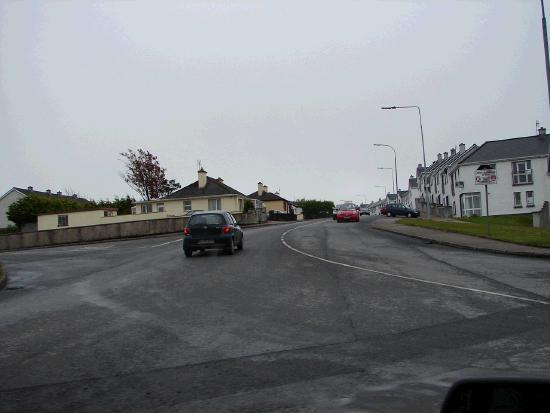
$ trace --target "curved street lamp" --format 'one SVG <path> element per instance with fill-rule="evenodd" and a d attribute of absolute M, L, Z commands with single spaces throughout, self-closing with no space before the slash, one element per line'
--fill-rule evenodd
<path fill-rule="evenodd" d="M 396 150 L 391 145 L 385 144 L 379 144 L 375 143 L 374 146 L 383 147 L 389 147 L 394 153 L 394 158 L 395 178 L 395 187 L 397 191 L 396 193 L 398 196 L 398 184 L 397 167 L 397 163 Z"/>
<path fill-rule="evenodd" d="M 420 107 L 416 105 L 410 105 L 408 106 L 389 106 L 383 107 L 380 109 L 389 110 L 402 109 L 415 108 L 418 110 L 420 125 L 420 129 L 422 142 L 423 160 L 424 167 L 424 171 L 426 171 L 426 160 L 424 140 L 423 131 L 421 111 Z M 428 202 L 427 207 L 427 218 L 430 219 L 430 206 Z"/>

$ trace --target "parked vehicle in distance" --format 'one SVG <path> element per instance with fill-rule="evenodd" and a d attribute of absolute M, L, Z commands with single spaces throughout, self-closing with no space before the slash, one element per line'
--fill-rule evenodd
<path fill-rule="evenodd" d="M 190 217 L 187 225 L 184 229 L 183 250 L 186 257 L 191 257 L 193 252 L 197 250 L 202 251 L 209 249 L 223 249 L 229 254 L 233 254 L 236 246 L 241 251 L 244 245 L 244 235 L 242 230 L 237 223 L 235 218 L 229 213 L 224 211 L 205 211 L 195 213 Z"/>
<path fill-rule="evenodd" d="M 366 215 L 369 216 L 370 214 L 370 213 L 366 207 L 360 207 L 360 216 Z"/>
<path fill-rule="evenodd" d="M 337 215 L 338 211 L 337 207 L 336 209 L 335 207 L 332 212 L 332 216 L 333 220 L 336 220 Z"/>
<path fill-rule="evenodd" d="M 387 209 L 389 205 L 386 205 L 380 208 L 380 215 L 386 215 L 387 213 Z"/>
<path fill-rule="evenodd" d="M 340 207 L 335 220 L 339 223 L 344 221 L 359 222 L 360 218 L 359 212 L 353 204 L 345 204 Z"/>
<path fill-rule="evenodd" d="M 405 216 L 409 218 L 414 217 L 418 217 L 420 214 L 418 210 L 410 208 L 406 205 L 399 203 L 395 203 L 397 204 L 392 204 L 388 205 L 386 211 L 386 215 L 389 217 L 401 216 Z"/>

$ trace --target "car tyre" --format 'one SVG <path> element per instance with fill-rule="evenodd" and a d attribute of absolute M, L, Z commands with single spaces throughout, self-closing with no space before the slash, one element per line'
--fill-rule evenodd
<path fill-rule="evenodd" d="M 244 246 L 244 237 L 242 237 L 240 242 L 237 246 L 238 250 L 243 250 Z"/>
<path fill-rule="evenodd" d="M 412 218 L 412 214 L 409 212 L 407 215 L 408 218 Z"/>
<path fill-rule="evenodd" d="M 233 255 L 234 254 L 235 246 L 233 238 L 231 238 L 229 242 L 229 244 L 226 251 L 229 255 Z"/>
<path fill-rule="evenodd" d="M 184 248 L 184 252 L 185 256 L 189 258 L 193 256 L 192 255 L 193 250 L 189 248 Z"/>
<path fill-rule="evenodd" d="M 387 217 L 391 217 L 392 215 L 389 211 L 387 214 Z"/>

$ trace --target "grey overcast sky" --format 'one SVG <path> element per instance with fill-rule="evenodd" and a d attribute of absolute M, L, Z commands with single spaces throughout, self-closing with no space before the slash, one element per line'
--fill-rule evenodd
<path fill-rule="evenodd" d="M 55 191 L 69 189 L 96 199 L 128 194 L 137 197 L 118 176 L 124 166 L 118 153 L 129 148 L 145 148 L 157 155 L 168 176 L 185 185 L 196 180 L 196 162 L 200 159 L 211 177 L 222 176 L 227 184 L 245 193 L 253 192 L 259 179 L 289 199 L 301 197 L 359 201 L 377 199 L 384 191 L 374 185 L 391 186 L 391 172 L 376 168 L 393 166 L 393 153 L 388 148 L 374 148 L 372 143 L 389 143 L 397 148 L 399 184 L 402 189 L 422 158 L 417 112 L 413 110 L 380 111 L 382 105 L 421 105 L 428 162 L 463 141 L 467 146 L 487 140 L 533 135 L 537 119 L 550 128 L 539 0 L 477 0 L 249 1 L 0 1 L 0 125 L 1 159 L 0 189 L 2 193 L 15 186 Z"/>

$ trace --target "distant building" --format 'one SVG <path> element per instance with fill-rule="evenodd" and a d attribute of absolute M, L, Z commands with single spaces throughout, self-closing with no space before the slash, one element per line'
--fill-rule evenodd
<path fill-rule="evenodd" d="M 248 198 L 254 199 L 262 202 L 268 214 L 271 211 L 281 211 L 287 213 L 292 212 L 293 203 L 289 201 L 282 197 L 277 193 L 272 193 L 268 191 L 268 187 L 261 182 L 258 182 L 258 190 L 248 195 Z"/>
<path fill-rule="evenodd" d="M 42 191 L 35 191 L 31 185 L 25 189 L 16 187 L 12 188 L 3 195 L 0 199 L 0 228 L 5 228 L 11 225 L 15 225 L 15 223 L 9 221 L 6 214 L 8 213 L 9 206 L 17 201 L 30 195 L 34 195 L 48 197 L 54 197 L 75 200 L 82 203 L 89 203 L 87 199 L 79 197 L 75 195 L 63 195 L 61 191 L 54 193 L 50 190 Z"/>

